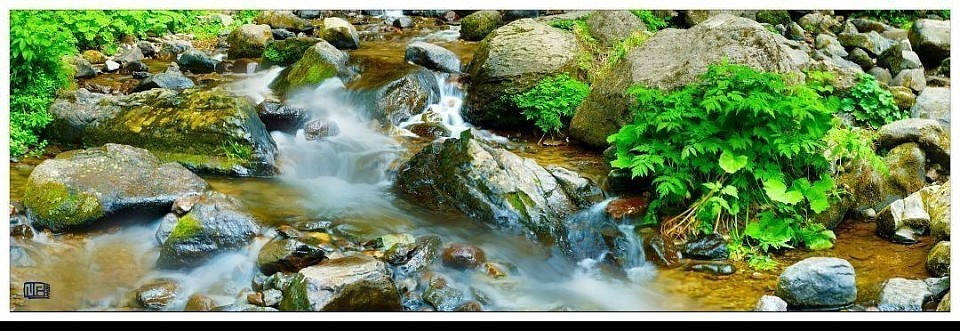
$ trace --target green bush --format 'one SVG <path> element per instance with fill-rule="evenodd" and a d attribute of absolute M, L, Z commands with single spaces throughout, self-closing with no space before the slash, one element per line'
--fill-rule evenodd
<path fill-rule="evenodd" d="M 843 98 L 841 108 L 843 111 L 850 112 L 858 122 L 868 124 L 874 128 L 878 128 L 888 123 L 908 117 L 906 112 L 899 109 L 895 102 L 891 92 L 880 86 L 879 82 L 871 75 L 867 74 L 859 74 L 857 83 L 851 90 L 847 96 Z"/>
<path fill-rule="evenodd" d="M 521 110 L 526 119 L 532 121 L 544 133 L 560 132 L 564 125 L 564 121 L 572 117 L 577 107 L 589 93 L 590 89 L 586 83 L 576 80 L 565 73 L 555 76 L 546 78 L 540 81 L 536 86 L 521 94 L 512 96 L 512 101 L 517 108 Z"/>
<path fill-rule="evenodd" d="M 745 65 L 712 65 L 699 81 L 672 92 L 636 86 L 627 91 L 637 100 L 632 109 L 636 118 L 607 139 L 616 149 L 616 159 L 610 163 L 615 168 L 631 169 L 633 177 L 651 177 L 655 194 L 643 223 L 650 224 L 660 223 L 664 234 L 680 236 L 716 232 L 743 233 L 745 243 L 755 243 L 763 248 L 772 249 L 805 243 L 809 248 L 823 248 L 832 236 L 832 232 L 809 224 L 807 215 L 824 211 L 835 191 L 828 160 L 823 156 L 825 145 L 824 138 L 830 128 L 834 109 L 823 103 L 817 91 L 805 84 L 790 84 L 779 74 L 758 72 Z M 660 215 L 672 216 L 661 222 Z"/>
<path fill-rule="evenodd" d="M 658 31 L 663 29 L 669 26 L 668 22 L 655 14 L 650 10 L 630 10 L 630 12 L 639 18 L 650 31 Z"/>

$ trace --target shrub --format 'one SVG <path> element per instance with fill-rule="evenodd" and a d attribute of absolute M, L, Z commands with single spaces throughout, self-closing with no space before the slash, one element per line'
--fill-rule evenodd
<path fill-rule="evenodd" d="M 663 29 L 669 26 L 668 22 L 663 19 L 655 14 L 650 10 L 630 10 L 630 12 L 639 18 L 644 24 L 648 30 L 654 31 L 658 31 Z"/>
<path fill-rule="evenodd" d="M 564 121 L 572 117 L 577 107 L 589 93 L 590 89 L 586 83 L 576 80 L 565 73 L 555 76 L 546 78 L 540 81 L 536 86 L 525 92 L 511 97 L 512 101 L 517 108 L 521 110 L 526 119 L 532 121 L 545 134 L 555 132 L 559 133 L 563 126 Z"/>
<path fill-rule="evenodd" d="M 906 112 L 900 110 L 894 100 L 892 93 L 880 86 L 876 79 L 872 75 L 866 74 L 860 74 L 856 85 L 852 88 L 847 96 L 843 98 L 841 108 L 843 111 L 850 112 L 858 122 L 865 123 L 875 128 L 878 128 L 885 124 L 908 117 Z"/>
<path fill-rule="evenodd" d="M 610 163 L 615 168 L 631 169 L 633 177 L 651 177 L 655 194 L 643 223 L 650 224 L 660 223 L 665 234 L 683 236 L 691 234 L 731 231 L 739 233 L 741 224 L 745 223 L 744 235 L 765 248 L 776 248 L 803 243 L 812 248 L 823 248 L 823 239 L 829 240 L 833 233 L 808 224 L 806 215 L 825 211 L 835 190 L 827 159 L 823 155 L 825 144 L 823 139 L 830 127 L 834 109 L 823 103 L 815 90 L 805 84 L 788 84 L 780 74 L 758 72 L 746 66 L 722 64 L 710 66 L 700 81 L 671 92 L 636 86 L 627 91 L 637 100 L 632 109 L 636 118 L 607 139 L 616 147 L 616 159 Z M 658 216 L 663 213 L 675 215 L 661 222 Z"/>

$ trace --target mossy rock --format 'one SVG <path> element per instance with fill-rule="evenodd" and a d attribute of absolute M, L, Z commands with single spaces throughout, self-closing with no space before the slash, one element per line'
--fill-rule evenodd
<path fill-rule="evenodd" d="M 260 230 L 258 223 L 247 211 L 244 205 L 239 200 L 218 192 L 209 190 L 204 192 L 188 213 L 180 217 L 169 235 L 161 245 L 157 266 L 163 268 L 183 268 L 194 267 L 199 265 L 220 253 L 240 249 L 251 243 Z"/>
<path fill-rule="evenodd" d="M 286 66 L 293 64 L 300 59 L 309 48 L 319 42 L 319 39 L 306 37 L 295 37 L 282 40 L 269 41 L 266 45 L 262 56 L 261 63 L 262 67 L 267 67 L 271 65 Z"/>
<path fill-rule="evenodd" d="M 390 276 L 385 263 L 363 255 L 356 255 L 330 260 L 302 269 L 285 289 L 279 308 L 284 311 L 402 311 L 399 294 Z"/>
<path fill-rule="evenodd" d="M 941 241 L 934 246 L 930 251 L 927 258 L 927 262 L 926 266 L 928 271 L 933 275 L 937 277 L 950 276 L 950 264 L 951 246 L 950 241 Z"/>
<path fill-rule="evenodd" d="M 272 28 L 289 30 L 295 32 L 309 30 L 311 27 L 308 21 L 295 15 L 292 11 L 279 10 L 277 11 L 267 10 L 260 13 L 254 18 L 254 22 L 257 24 L 267 25 Z"/>
<path fill-rule="evenodd" d="M 469 14 L 461 20 L 461 39 L 469 41 L 477 41 L 481 40 L 497 28 L 503 23 L 502 16 L 498 11 L 490 10 L 486 10 L 484 11 L 479 11 Z"/>
<path fill-rule="evenodd" d="M 334 47 L 329 43 L 325 41 L 319 41 L 307 49 L 301 58 L 292 65 L 285 68 L 275 80 L 269 86 L 280 95 L 286 95 L 299 88 L 304 87 L 315 86 L 324 80 L 346 72 L 347 55 Z"/>
<path fill-rule="evenodd" d="M 84 129 L 83 142 L 84 146 L 97 146 L 107 143 L 121 143 L 148 149 L 163 161 L 177 161 L 192 170 L 209 173 L 244 176 L 274 175 L 277 171 L 275 164 L 276 146 L 257 114 L 255 107 L 249 98 L 234 95 L 221 88 L 208 90 L 189 89 L 179 93 L 173 90 L 155 89 L 99 102 L 102 107 L 115 106 L 122 109 Z"/>
<path fill-rule="evenodd" d="M 268 41 L 273 40 L 272 32 L 269 25 L 261 24 L 244 24 L 232 31 L 228 36 L 227 41 L 230 46 L 228 52 L 228 56 L 233 59 L 240 58 L 256 58 L 261 56 Z"/>
<path fill-rule="evenodd" d="M 76 230 L 89 227 L 110 217 L 127 213 L 161 215 L 169 210 L 177 197 L 202 192 L 207 186 L 206 182 L 177 163 L 163 163 L 146 150 L 123 145 L 107 144 L 102 147 L 64 152 L 53 159 L 47 160 L 36 167 L 27 181 L 23 201 L 28 213 L 35 225 L 57 231 Z"/>
<path fill-rule="evenodd" d="M 760 23 L 767 23 L 773 25 L 781 24 L 785 26 L 791 23 L 791 18 L 789 12 L 786 10 L 761 10 L 756 13 L 756 21 Z"/>

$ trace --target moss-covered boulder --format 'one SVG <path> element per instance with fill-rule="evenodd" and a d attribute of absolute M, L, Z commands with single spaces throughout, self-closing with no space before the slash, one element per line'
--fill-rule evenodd
<path fill-rule="evenodd" d="M 347 21 L 343 19 L 335 17 L 328 17 L 323 20 L 323 25 L 319 32 L 319 36 L 334 46 L 339 49 L 355 49 L 359 48 L 359 36 L 355 27 Z"/>
<path fill-rule="evenodd" d="M 921 149 L 925 152 L 930 161 L 937 163 L 945 168 L 949 168 L 950 160 L 950 138 L 949 131 L 944 129 L 937 120 L 931 119 L 910 118 L 893 122 L 882 126 L 878 131 L 880 148 L 891 148 L 910 142 L 917 143 Z"/>
<path fill-rule="evenodd" d="M 321 40 L 316 38 L 304 37 L 294 37 L 281 40 L 268 41 L 264 50 L 261 61 L 261 66 L 266 67 L 271 65 L 286 66 L 290 65 L 301 59 L 306 51 Z"/>
<path fill-rule="evenodd" d="M 180 92 L 164 89 L 156 89 L 103 100 L 98 103 L 98 107 L 118 107 L 119 111 L 112 112 L 84 130 L 82 141 L 85 146 L 97 146 L 107 143 L 120 143 L 148 149 L 163 161 L 177 161 L 192 170 L 211 173 L 245 176 L 273 175 L 277 172 L 275 164 L 276 146 L 257 114 L 255 107 L 249 98 L 233 95 L 222 88 L 203 91 L 191 89 Z"/>
<path fill-rule="evenodd" d="M 70 151 L 59 154 L 56 158 L 44 161 L 33 170 L 26 184 L 23 200 L 26 210 L 34 225 L 57 231 L 77 230 L 91 226 L 115 216 L 135 213 L 159 216 L 170 210 L 174 200 L 179 197 L 200 192 L 207 188 L 206 182 L 179 164 L 162 162 L 146 150 L 125 145 L 107 144 L 102 147 Z"/>
<path fill-rule="evenodd" d="M 228 36 L 227 41 L 231 47 L 228 50 L 228 56 L 231 58 L 256 58 L 261 56 L 265 48 L 268 41 L 273 40 L 273 36 L 269 25 L 261 24 L 244 24 L 233 30 Z"/>
<path fill-rule="evenodd" d="M 951 218 L 950 205 L 951 190 L 950 189 L 950 180 L 940 185 L 934 185 L 923 188 L 919 192 L 921 197 L 926 211 L 930 217 L 930 232 L 935 241 L 950 240 L 950 222 Z"/>
<path fill-rule="evenodd" d="M 260 12 L 254 19 L 255 24 L 267 25 L 272 28 L 289 30 L 295 32 L 306 31 L 312 29 L 312 27 L 308 21 L 296 15 L 291 11 L 281 10 L 269 10 Z"/>
<path fill-rule="evenodd" d="M 317 265 L 302 269 L 285 289 L 279 309 L 285 311 L 402 311 L 399 294 L 390 276 L 386 264 L 373 258 L 362 255 L 357 255 L 324 261 Z"/>
<path fill-rule="evenodd" d="M 199 265 L 220 253 L 240 249 L 251 243 L 260 230 L 258 223 L 247 211 L 243 204 L 237 199 L 215 191 L 209 190 L 203 193 L 188 213 L 179 217 L 170 234 L 163 240 L 156 266 L 163 268 L 177 268 L 194 267 Z"/>
<path fill-rule="evenodd" d="M 785 26 L 792 22 L 789 12 L 786 10 L 761 10 L 756 13 L 756 21 L 760 23 L 767 23 L 775 26 L 776 25 L 781 24 Z"/>
<path fill-rule="evenodd" d="M 486 223 L 509 232 L 520 234 L 549 243 L 563 239 L 566 235 L 564 218 L 580 209 L 575 196 L 584 190 L 566 188 L 555 175 L 532 160 L 523 158 L 503 149 L 496 148 L 479 139 L 474 138 L 471 130 L 466 130 L 459 137 L 437 141 L 424 148 L 402 167 L 397 177 L 397 189 L 405 198 L 432 208 L 451 208 L 466 215 L 471 219 Z M 565 180 L 569 177 L 567 173 L 562 173 Z"/>
<path fill-rule="evenodd" d="M 52 118 L 52 122 L 46 127 L 48 139 L 62 144 L 73 145 L 81 145 L 84 129 L 101 119 L 112 116 L 116 112 L 120 111 L 120 107 L 112 107 L 102 106 L 100 101 L 104 99 L 111 99 L 111 95 L 91 92 L 84 88 L 64 93 L 54 101 L 48 110 Z"/>
<path fill-rule="evenodd" d="M 298 88 L 306 86 L 314 86 L 326 79 L 346 73 L 348 56 L 326 41 L 319 41 L 306 50 L 302 57 L 292 65 L 284 69 L 280 74 L 269 86 L 280 95 L 285 95 Z"/>
<path fill-rule="evenodd" d="M 483 11 L 478 11 L 468 15 L 461 20 L 461 27 L 460 32 L 462 40 L 473 41 L 478 41 L 483 39 L 490 33 L 500 26 L 503 22 L 501 14 L 497 11 L 491 10 L 487 10 Z"/>
<path fill-rule="evenodd" d="M 644 24 L 636 15 L 624 10 L 617 11 L 609 10 L 602 10 L 595 12 L 589 16 L 586 22 L 590 35 L 599 40 L 603 45 L 610 46 L 625 39 L 635 32 L 647 30 Z"/>
<path fill-rule="evenodd" d="M 540 80 L 562 73 L 569 73 L 577 77 L 577 57 L 583 52 L 572 33 L 529 19 L 519 19 L 495 30 L 482 41 L 467 69 L 470 78 L 465 105 L 465 114 L 472 123 L 484 126 L 501 128 L 518 127 L 528 123 L 520 112 L 506 97 L 525 92 L 536 85 Z"/>
<path fill-rule="evenodd" d="M 948 276 L 950 275 L 950 254 L 951 246 L 950 241 L 941 241 L 934 246 L 930 251 L 927 258 L 927 262 L 926 266 L 928 271 L 933 275 L 937 277 Z"/>
<path fill-rule="evenodd" d="M 581 103 L 571 121 L 570 135 L 592 147 L 603 148 L 608 146 L 606 138 L 634 119 L 629 110 L 632 101 L 626 92 L 629 87 L 639 85 L 671 90 L 695 81 L 713 64 L 726 60 L 733 64 L 746 65 L 761 71 L 798 74 L 802 76 L 802 67 L 811 60 L 803 51 L 792 49 L 785 38 L 777 34 L 771 33 L 758 23 L 748 19 L 727 15 L 717 15 L 687 30 L 669 29 L 660 31 L 639 47 L 632 50 L 611 70 L 596 79 L 587 98 Z"/>

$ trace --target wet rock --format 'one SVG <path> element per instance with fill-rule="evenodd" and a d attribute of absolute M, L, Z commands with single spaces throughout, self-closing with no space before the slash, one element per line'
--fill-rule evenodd
<path fill-rule="evenodd" d="M 903 70 L 896 74 L 889 85 L 893 86 L 901 86 L 908 87 L 917 92 L 920 92 L 926 88 L 926 80 L 926 79 L 922 68 Z"/>
<path fill-rule="evenodd" d="M 406 75 L 377 89 L 375 99 L 379 115 L 383 120 L 397 126 L 415 114 L 422 112 L 428 105 L 440 103 L 440 89 L 436 78 L 433 73 L 425 69 L 418 69 Z"/>
<path fill-rule="evenodd" d="M 619 220 L 627 218 L 639 220 L 641 218 L 645 215 L 648 208 L 650 199 L 649 196 L 636 196 L 634 197 L 624 197 L 615 199 L 608 204 L 605 210 L 608 215 L 613 218 Z"/>
<path fill-rule="evenodd" d="M 575 37 L 572 33 L 529 19 L 520 19 L 497 29 L 482 40 L 466 71 L 471 78 L 465 102 L 465 115 L 473 124 L 497 128 L 520 127 L 528 123 L 519 110 L 515 109 L 503 96 L 521 93 L 535 86 L 541 79 L 563 73 L 577 74 L 577 60 L 582 51 Z"/>
<path fill-rule="evenodd" d="M 948 132 L 950 127 L 950 87 L 928 87 L 916 97 L 916 102 L 911 110 L 911 117 L 916 118 L 934 119 L 940 122 L 941 127 Z"/>
<path fill-rule="evenodd" d="M 206 191 L 190 212 L 180 218 L 170 234 L 161 246 L 157 266 L 163 268 L 174 268 L 193 267 L 201 264 L 219 253 L 243 248 L 250 243 L 260 230 L 258 223 L 246 210 L 242 203 L 237 199 L 215 191 Z"/>
<path fill-rule="evenodd" d="M 406 261 L 399 265 L 397 269 L 402 275 L 410 275 L 415 274 L 423 270 L 431 264 L 441 254 L 440 250 L 442 242 L 440 237 L 436 235 L 425 235 L 417 238 L 415 242 L 415 249 L 407 254 Z"/>
<path fill-rule="evenodd" d="M 120 63 L 116 62 L 112 60 L 106 60 L 104 70 L 107 72 L 115 72 L 119 70 L 121 66 Z"/>
<path fill-rule="evenodd" d="M 228 50 L 228 56 L 233 59 L 240 58 L 256 58 L 262 55 L 268 41 L 273 40 L 272 30 L 270 26 L 265 24 L 244 24 L 233 30 L 228 36 L 227 41 L 231 47 Z"/>
<path fill-rule="evenodd" d="M 564 192 L 581 208 L 587 208 L 603 201 L 605 197 L 603 192 L 593 181 L 565 168 L 557 166 L 547 166 L 545 169 L 550 172 L 560 185 Z"/>
<path fill-rule="evenodd" d="M 166 307 L 180 295 L 181 289 L 179 282 L 173 279 L 162 278 L 152 280 L 141 286 L 136 290 L 138 303 L 145 308 L 152 310 L 160 310 Z"/>
<path fill-rule="evenodd" d="M 482 249 L 473 245 L 462 243 L 453 243 L 445 246 L 442 256 L 442 261 L 445 266 L 457 269 L 469 269 L 478 268 L 486 262 L 486 256 Z"/>
<path fill-rule="evenodd" d="M 47 128 L 47 136 L 54 141 L 74 145 L 81 143 L 84 129 L 101 119 L 109 116 L 119 110 L 115 108 L 98 106 L 101 100 L 111 96 L 104 94 L 92 93 L 83 87 L 75 91 L 63 93 L 60 97 L 55 100 L 48 110 L 53 119 Z"/>
<path fill-rule="evenodd" d="M 215 72 L 220 73 L 224 72 L 224 66 L 220 61 L 216 60 L 203 51 L 192 49 L 181 54 L 176 62 L 182 70 L 186 70 L 196 74 L 211 73 Z"/>
<path fill-rule="evenodd" d="M 168 238 L 170 234 L 176 226 L 179 218 L 178 217 L 183 215 L 177 215 L 173 213 L 167 213 L 162 219 L 159 227 L 155 237 L 157 240 L 158 244 L 162 244 Z"/>
<path fill-rule="evenodd" d="M 824 257 L 811 257 L 796 263 L 786 268 L 780 276 L 777 284 L 776 295 L 780 297 L 790 305 L 799 308 L 819 308 L 823 309 L 838 308 L 851 304 L 856 299 L 857 293 L 854 268 L 844 259 Z"/>
<path fill-rule="evenodd" d="M 135 46 L 124 50 L 120 52 L 120 54 L 116 56 L 115 61 L 119 62 L 123 68 L 134 62 L 140 62 L 145 58 L 139 47 Z"/>
<path fill-rule="evenodd" d="M 728 253 L 726 243 L 721 235 L 715 233 L 703 236 L 685 244 L 683 250 L 683 256 L 687 258 L 710 260 L 724 260 L 728 258 Z"/>
<path fill-rule="evenodd" d="M 321 41 L 321 39 L 304 37 L 293 37 L 283 40 L 268 41 L 265 47 L 264 54 L 261 61 L 265 67 L 272 65 L 284 66 L 288 66 L 296 62 L 301 59 L 308 49 Z"/>
<path fill-rule="evenodd" d="M 644 248 L 646 257 L 657 265 L 663 267 L 673 267 L 679 264 L 681 258 L 681 252 L 670 242 L 664 239 L 664 237 L 658 234 L 652 234 L 654 235 L 644 236 L 645 243 Z"/>
<path fill-rule="evenodd" d="M 193 294 L 188 298 L 184 311 L 210 311 L 217 306 L 216 301 L 209 297 L 205 295 L 201 294 Z"/>
<path fill-rule="evenodd" d="M 348 56 L 344 53 L 325 41 L 319 41 L 304 52 L 303 56 L 292 65 L 285 68 L 275 80 L 269 86 L 280 95 L 284 95 L 295 89 L 306 86 L 314 86 L 326 79 L 336 76 L 341 76 L 347 73 L 347 64 Z"/>
<path fill-rule="evenodd" d="M 463 297 L 463 293 L 456 289 L 448 287 L 443 287 L 439 288 L 430 288 L 424 292 L 423 297 L 424 301 L 428 303 L 436 309 L 436 311 L 455 311 L 459 306 Z"/>
<path fill-rule="evenodd" d="M 96 50 L 86 50 L 81 53 L 81 57 L 82 57 L 87 61 L 92 64 L 104 64 L 107 59 L 105 55 L 100 52 Z"/>
<path fill-rule="evenodd" d="M 928 19 L 920 19 L 912 24 L 908 36 L 909 40 L 924 61 L 924 63 L 931 64 L 935 64 L 950 56 L 950 20 L 945 21 Z"/>
<path fill-rule="evenodd" d="M 473 138 L 473 133 L 468 129 L 457 138 L 450 138 L 432 143 L 424 148 L 402 167 L 398 175 L 397 189 L 406 198 L 415 202 L 423 202 L 432 208 L 455 208 L 472 219 L 487 222 L 501 229 L 516 233 L 522 233 L 542 240 L 556 238 L 564 233 L 563 219 L 577 210 L 575 199 L 567 195 L 554 176 L 531 160 L 522 158 L 506 150 L 495 148 L 480 140 Z"/>
<path fill-rule="evenodd" d="M 811 61 L 809 56 L 802 51 L 792 49 L 785 38 L 776 34 L 772 34 L 755 21 L 728 15 L 717 15 L 688 30 L 668 29 L 660 31 L 639 47 L 633 49 L 606 75 L 595 79 L 588 97 L 581 103 L 571 121 L 570 135 L 592 147 L 605 148 L 609 145 L 606 140 L 608 136 L 633 119 L 628 106 L 632 99 L 625 91 L 631 86 L 640 85 L 670 90 L 695 81 L 712 65 L 726 59 L 732 64 L 746 65 L 762 71 L 801 74 L 801 66 Z"/>
<path fill-rule="evenodd" d="M 169 210 L 174 200 L 180 196 L 203 191 L 208 186 L 202 179 L 176 163 L 163 163 L 145 150 L 125 145 L 107 144 L 102 147 L 65 152 L 43 162 L 34 169 L 27 181 L 23 199 L 28 214 L 35 226 L 45 227 L 55 231 L 69 231 L 88 227 L 109 217 L 133 212 L 160 215 Z"/>
<path fill-rule="evenodd" d="M 140 50 L 142 55 L 147 58 L 153 57 L 158 54 L 158 50 L 156 46 L 152 43 L 148 41 L 142 40 L 137 42 L 137 46 Z"/>
<path fill-rule="evenodd" d="M 788 304 L 782 299 L 776 296 L 764 295 L 760 299 L 754 307 L 753 311 L 768 312 L 783 312 L 787 311 Z"/>
<path fill-rule="evenodd" d="M 423 138 L 434 139 L 443 137 L 447 137 L 451 135 L 451 131 L 443 125 L 439 123 L 417 123 L 406 128 L 418 136 Z"/>
<path fill-rule="evenodd" d="M 629 246 L 624 235 L 612 218 L 608 217 L 600 204 L 567 217 L 564 221 L 565 228 L 567 232 L 557 244 L 566 255 L 576 262 L 586 259 L 593 259 L 602 262 L 623 267 L 627 262 L 627 257 Z"/>
<path fill-rule="evenodd" d="M 278 102 L 268 100 L 260 103 L 257 107 L 257 113 L 260 119 L 268 131 L 281 131 L 290 134 L 295 134 L 298 130 L 304 126 L 310 116 L 306 108 L 288 105 L 284 105 Z"/>
<path fill-rule="evenodd" d="M 236 312 L 259 312 L 276 311 L 278 310 L 270 307 L 262 307 L 250 304 L 244 303 L 233 303 L 235 304 L 230 304 L 213 308 L 211 311 Z"/>
<path fill-rule="evenodd" d="M 283 29 L 295 32 L 306 31 L 312 28 L 308 21 L 296 15 L 291 11 L 279 10 L 266 10 L 268 11 L 263 11 L 254 18 L 254 22 L 257 24 L 266 25 L 274 29 Z"/>
<path fill-rule="evenodd" d="M 874 66 L 874 59 L 867 52 L 860 48 L 855 48 L 849 52 L 847 59 L 856 64 L 860 66 L 862 69 L 867 70 Z M 880 68 L 886 75 L 882 75 L 872 74 L 880 81 L 887 83 L 892 79 L 892 76 L 887 68 Z M 870 70 L 871 72 L 874 70 Z"/>
<path fill-rule="evenodd" d="M 930 232 L 935 241 L 950 240 L 950 195 L 950 182 L 948 181 L 940 185 L 927 186 L 919 191 L 921 197 L 925 208 L 930 217 Z"/>
<path fill-rule="evenodd" d="M 938 305 L 936 311 L 941 312 L 949 312 L 950 310 L 950 293 L 948 292 L 943 298 L 939 304 Z"/>
<path fill-rule="evenodd" d="M 147 65 L 140 61 L 134 61 L 129 63 L 119 71 L 122 74 L 128 74 L 132 75 L 139 72 L 144 73 L 148 73 L 149 69 Z"/>
<path fill-rule="evenodd" d="M 414 20 L 409 17 L 405 16 L 401 16 L 393 20 L 392 24 L 394 27 L 404 29 L 413 27 L 415 24 Z"/>
<path fill-rule="evenodd" d="M 464 312 L 475 312 L 484 311 L 481 303 L 477 302 L 478 301 L 468 300 L 470 301 L 466 301 L 456 308 L 455 311 Z"/>
<path fill-rule="evenodd" d="M 399 295 L 384 263 L 369 257 L 360 255 L 328 260 L 320 264 L 302 269 L 286 289 L 279 307 L 285 311 L 398 311 L 402 309 Z"/>
<path fill-rule="evenodd" d="M 918 56 L 912 49 L 910 44 L 907 40 L 903 40 L 896 43 L 878 56 L 877 61 L 878 66 L 889 68 L 894 76 L 904 70 L 922 68 L 922 65 Z"/>
<path fill-rule="evenodd" d="M 296 33 L 289 31 L 285 29 L 279 29 L 275 28 L 270 30 L 274 40 L 283 40 L 296 37 Z"/>
<path fill-rule="evenodd" d="M 316 120 L 310 121 L 304 125 L 304 135 L 307 140 L 315 141 L 323 138 L 335 136 L 340 134 L 340 129 L 336 122 L 328 119 L 320 119 Z"/>
<path fill-rule="evenodd" d="M 458 56 L 454 53 L 442 47 L 436 45 L 418 41 L 407 44 L 405 51 L 405 61 L 422 66 L 430 70 L 447 73 L 459 73 L 461 64 Z"/>
<path fill-rule="evenodd" d="M 491 10 L 486 10 L 484 11 L 478 11 L 465 16 L 461 21 L 461 39 L 469 41 L 480 41 L 490 33 L 500 26 L 503 22 L 501 14 L 497 11 Z"/>
<path fill-rule="evenodd" d="M 93 67 L 90 62 L 83 58 L 78 56 L 73 61 L 73 65 L 75 70 L 74 74 L 74 78 L 87 78 L 96 76 L 97 72 Z"/>
<path fill-rule="evenodd" d="M 886 281 L 880 285 L 880 291 L 877 299 L 878 303 L 877 307 L 882 311 L 922 311 L 922 307 L 924 303 L 935 298 L 935 294 L 931 292 L 931 289 L 924 280 L 913 280 L 901 278 L 893 278 Z"/>
<path fill-rule="evenodd" d="M 882 36 L 875 31 L 864 33 L 842 33 L 838 34 L 838 39 L 843 46 L 850 48 L 856 47 L 864 50 L 873 56 L 879 55 L 895 44 L 895 42 Z"/>
<path fill-rule="evenodd" d="M 879 138 L 880 148 L 891 148 L 910 142 L 917 143 L 929 159 L 931 161 L 945 166 L 949 166 L 950 153 L 950 142 L 949 133 L 941 126 L 937 120 L 929 119 L 906 119 L 893 122 L 883 126 L 878 130 Z"/>
<path fill-rule="evenodd" d="M 98 146 L 108 142 L 122 143 L 146 148 L 163 160 L 176 161 L 194 171 L 242 176 L 269 175 L 276 173 L 275 156 L 277 152 L 276 146 L 263 124 L 259 119 L 250 98 L 235 95 L 223 89 L 201 90 L 189 89 L 181 92 L 165 89 L 153 89 L 146 91 L 100 101 L 96 106 L 111 109 L 120 109 L 83 130 L 83 144 L 87 146 Z"/>
<path fill-rule="evenodd" d="M 187 40 L 174 39 L 170 40 L 166 40 L 162 42 L 158 55 L 159 58 L 167 60 L 176 60 L 177 56 L 182 53 L 193 48 L 192 44 L 193 43 Z"/>
<path fill-rule="evenodd" d="M 152 75 L 141 82 L 132 92 L 140 92 L 155 89 L 167 89 L 180 91 L 185 89 L 194 87 L 194 82 L 189 78 L 183 75 L 176 63 L 171 63 L 164 72 Z"/>
<path fill-rule="evenodd" d="M 345 20 L 335 17 L 328 17 L 323 19 L 323 26 L 319 33 L 320 37 L 325 40 L 338 49 L 355 49 L 359 48 L 359 38 L 355 27 Z"/>
<path fill-rule="evenodd" d="M 689 267 L 689 270 L 696 272 L 704 273 L 716 276 L 722 276 L 731 275 L 736 272 L 736 268 L 732 265 L 728 263 L 698 263 Z"/>
<path fill-rule="evenodd" d="M 927 258 L 927 262 L 926 266 L 929 273 L 938 277 L 949 276 L 950 272 L 950 241 L 941 241 L 934 246 L 930 251 Z"/>
<path fill-rule="evenodd" d="M 294 10 L 293 13 L 297 16 L 304 19 L 315 19 L 320 18 L 324 15 L 323 14 L 321 10 Z M 372 15 L 370 14 L 366 14 L 366 13 L 363 15 Z"/>
<path fill-rule="evenodd" d="M 265 244 L 258 255 L 257 264 L 261 271 L 266 275 L 271 275 L 279 271 L 290 272 L 296 272 L 305 267 L 316 264 L 325 258 L 326 252 L 319 247 L 299 240 L 294 238 L 280 238 L 278 237 Z"/>
<path fill-rule="evenodd" d="M 609 46 L 617 43 L 627 38 L 635 32 L 647 30 L 644 23 L 635 15 L 625 10 L 603 10 L 595 12 L 589 16 L 586 22 L 590 35 L 598 39 L 601 44 Z"/>

